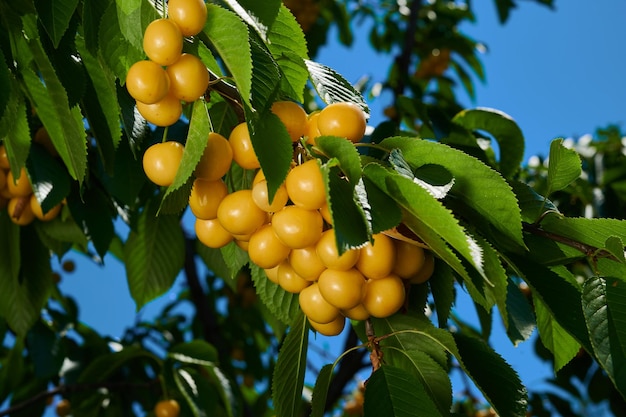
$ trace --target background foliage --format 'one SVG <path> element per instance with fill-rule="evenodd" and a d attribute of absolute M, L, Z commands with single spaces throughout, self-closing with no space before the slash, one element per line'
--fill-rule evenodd
<path fill-rule="evenodd" d="M 187 144 L 182 164 L 173 186 L 161 190 L 147 180 L 140 165 L 144 150 L 164 135 L 140 117 L 123 85 L 129 66 L 144 57 L 141 43 L 144 27 L 162 13 L 162 3 L 137 0 L 1 0 L 0 5 L 0 134 L 15 176 L 25 166 L 35 194 L 45 209 L 66 201 L 60 218 L 19 228 L 0 210 L 0 328 L 4 341 L 0 355 L 0 400 L 7 405 L 0 415 L 42 415 L 48 400 L 57 394 L 71 400 L 74 415 L 145 415 L 161 397 L 177 398 L 185 415 L 320 415 L 332 410 L 349 414 L 351 404 L 366 415 L 483 415 L 496 411 L 500 416 L 584 415 L 594 404 L 607 403 L 615 415 L 624 415 L 624 322 L 626 315 L 623 212 L 626 201 L 623 133 L 612 125 L 574 143 L 552 142 L 546 159 L 521 168 L 525 140 L 517 124 L 507 114 L 491 109 L 463 109 L 454 96 L 459 85 L 472 95 L 475 81 L 486 78 L 478 53 L 479 44 L 456 30 L 462 22 L 473 19 L 472 2 L 363 2 L 326 0 L 249 2 L 232 0 L 207 4 L 210 16 L 203 31 L 185 43 L 185 50 L 197 54 L 215 75 L 229 77 L 214 84 L 205 98 L 185 107 L 185 117 L 168 129 L 167 136 Z M 227 135 L 234 125 L 245 118 L 270 188 L 277 188 L 286 175 L 293 153 L 284 128 L 268 110 L 273 101 L 288 98 L 302 103 L 309 112 L 334 101 L 354 101 L 367 109 L 368 85 L 350 86 L 337 72 L 313 60 L 333 26 L 347 45 L 356 36 L 350 23 L 361 18 L 374 21 L 369 37 L 372 47 L 390 56 L 389 75 L 385 87 L 395 99 L 367 140 L 374 145 L 356 154 L 329 137 L 311 151 L 325 167 L 335 227 L 342 231 L 340 244 L 349 247 L 364 243 L 372 234 L 400 224 L 437 254 L 435 274 L 427 284 L 412 286 L 405 310 L 389 318 L 353 323 L 344 341 L 346 354 L 321 369 L 311 397 L 302 397 L 310 331 L 294 296 L 273 285 L 235 244 L 216 251 L 203 246 L 180 225 L 193 174 L 210 130 Z M 181 271 L 188 287 L 153 321 L 139 323 L 117 341 L 101 335 L 78 318 L 77 302 L 57 289 L 49 257 L 63 258 L 72 250 L 99 262 L 110 253 L 125 263 L 129 289 L 138 309 L 169 289 Z M 537 354 L 554 365 L 557 392 L 528 392 L 514 371 L 488 344 L 494 315 L 504 322 L 512 344 L 522 343 L 538 330 Z M 477 330 L 450 313 L 458 291 L 469 292 L 482 323 Z M 472 380 L 486 401 L 453 397 L 448 373 L 461 371 Z M 502 23 L 513 17 L 517 1 L 494 1 Z M 366 387 L 349 394 L 355 372 L 373 367 Z M 44 126 L 58 157 L 32 138 Z M 234 169 L 227 174 L 234 188 L 240 188 L 250 173 Z M 178 312 L 178 307 L 191 301 L 196 311 L 191 318 Z M 333 179 L 338 171 L 349 179 L 348 186 Z M 535 1 L 549 7 L 553 1 Z"/>

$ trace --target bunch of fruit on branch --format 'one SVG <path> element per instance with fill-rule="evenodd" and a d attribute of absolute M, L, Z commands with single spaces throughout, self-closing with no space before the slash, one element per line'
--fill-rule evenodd
<path fill-rule="evenodd" d="M 26 226 L 36 220 L 47 222 L 57 217 L 61 211 L 63 204 L 58 204 L 44 211 L 41 204 L 42 203 L 34 193 L 27 170 L 24 166 L 19 171 L 19 176 L 12 171 L 6 148 L 4 144 L 0 144 L 0 210 L 6 209 L 12 222 L 20 226 Z M 43 146 L 54 156 L 58 155 L 52 144 L 45 128 L 41 127 L 35 133 L 33 140 Z"/>
<path fill-rule="evenodd" d="M 205 94 L 208 87 L 210 78 L 207 68 L 197 56 L 189 53 L 183 53 L 183 37 L 195 36 L 203 29 L 207 16 L 207 7 L 203 0 L 170 0 L 168 4 L 167 17 L 154 20 L 147 27 L 144 33 L 143 44 L 144 51 L 148 59 L 133 63 L 126 76 L 126 87 L 130 95 L 135 99 L 138 112 L 149 122 L 158 126 L 171 126 L 182 116 L 183 102 L 188 103 L 193 102 Z"/>
<path fill-rule="evenodd" d="M 398 239 L 396 234 L 377 233 L 361 247 L 339 252 L 319 160 L 315 158 L 302 143 L 314 146 L 318 136 L 337 136 L 357 144 L 363 138 L 366 125 L 365 115 L 357 104 L 341 102 L 330 104 L 320 111 L 308 115 L 299 104 L 289 101 L 278 101 L 273 104 L 271 110 L 284 124 L 297 151 L 285 180 L 270 199 L 268 185 L 253 147 L 247 124 L 243 122 L 234 127 L 228 138 L 214 132 L 209 133 L 205 150 L 195 169 L 193 186 L 189 199 L 189 207 L 195 218 L 195 232 L 201 242 L 210 248 L 220 248 L 233 242 L 248 253 L 250 260 L 265 271 L 267 278 L 290 293 L 298 294 L 300 306 L 315 330 L 326 335 L 337 335 L 344 329 L 346 319 L 364 320 L 370 317 L 385 318 L 404 307 L 407 286 L 411 283 L 423 283 L 433 273 L 434 259 L 430 252 L 414 242 Z M 149 179 L 159 186 L 168 186 L 173 183 L 185 146 L 177 141 L 166 141 L 148 147 L 143 158 L 144 170 Z M 233 163 L 246 170 L 255 170 L 250 188 L 230 189 L 224 180 L 231 168 Z"/>

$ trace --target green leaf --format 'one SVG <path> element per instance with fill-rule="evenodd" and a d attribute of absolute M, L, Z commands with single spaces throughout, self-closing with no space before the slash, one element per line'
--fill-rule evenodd
<path fill-rule="evenodd" d="M 320 98 L 327 104 L 338 102 L 352 102 L 358 105 L 369 116 L 370 110 L 362 96 L 346 79 L 331 68 L 319 63 L 309 60 L 304 60 L 309 73 L 309 77 Z"/>
<path fill-rule="evenodd" d="M 284 125 L 277 116 L 270 112 L 264 115 L 247 121 L 252 144 L 268 184 L 268 197 L 272 199 L 276 191 L 284 181 L 290 169 L 293 158 L 292 142 Z"/>
<path fill-rule="evenodd" d="M 10 219 L 7 211 L 3 209 L 0 213 L 0 236 L 4 236 L 0 241 L 0 255 L 3 260 L 0 264 L 0 294 L 0 316 L 6 318 L 9 312 L 11 292 L 14 285 L 18 281 L 21 261 L 20 252 L 20 227 L 13 223 Z"/>
<path fill-rule="evenodd" d="M 505 178 L 510 178 L 518 171 L 522 162 L 524 154 L 524 138 L 522 132 L 519 127 L 511 117 L 503 112 L 492 109 L 484 108 L 478 108 L 476 109 L 464 110 L 453 117 L 452 122 L 465 128 L 472 131 L 479 130 L 485 131 L 491 134 L 497 140 L 500 155 L 499 170 Z"/>
<path fill-rule="evenodd" d="M 333 376 L 334 364 L 325 364 L 320 370 L 317 376 L 312 395 L 311 406 L 311 412 L 310 417 L 323 417 L 325 412 L 326 401 L 329 387 Z"/>
<path fill-rule="evenodd" d="M 115 233 L 113 223 L 113 213 L 110 200 L 102 189 L 94 187 L 85 190 L 82 198 L 75 193 L 71 193 L 67 198 L 68 206 L 76 222 L 82 229 L 84 234 L 89 237 L 100 257 L 104 258 L 108 250 Z"/>
<path fill-rule="evenodd" d="M 528 403 L 527 391 L 516 372 L 494 351 L 482 340 L 458 333 L 452 333 L 457 346 L 459 355 L 458 359 L 463 362 L 466 373 L 476 384 L 489 402 L 500 416 L 525 417 Z"/>
<path fill-rule="evenodd" d="M 51 40 L 52 40 L 55 48 L 57 48 L 61 39 L 68 28 L 72 16 L 80 0 L 57 0 L 53 1 L 43 0 L 35 0 L 35 5 L 37 9 L 39 19 Z"/>
<path fill-rule="evenodd" d="M 75 245 L 77 249 L 87 252 L 88 240 L 82 229 L 77 225 L 72 217 L 68 215 L 66 219 L 61 215 L 50 221 L 46 222 L 39 222 L 35 225 L 41 239 L 47 244 L 46 240 L 52 239 L 59 242 L 65 242 L 71 245 Z M 57 255 L 61 255 L 68 250 L 64 250 Z"/>
<path fill-rule="evenodd" d="M 329 136 L 321 136 L 316 139 L 316 144 L 314 150 L 330 160 L 336 160 L 341 170 L 350 184 L 355 187 L 361 178 L 362 170 L 359 154 L 354 144 L 344 138 Z"/>
<path fill-rule="evenodd" d="M 300 102 L 304 102 L 303 92 L 308 78 L 308 72 L 303 60 L 308 58 L 308 52 L 305 38 L 300 26 L 287 7 L 281 4 L 278 15 L 268 34 L 269 43 L 268 47 L 279 66 L 284 76 L 281 80 L 282 88 L 286 95 Z"/>
<path fill-rule="evenodd" d="M 243 20 L 254 29 L 263 40 L 266 41 L 269 28 L 273 25 L 279 11 L 281 4 L 281 0 L 268 0 L 261 3 L 253 0 L 225 0 L 225 3 L 229 5 L 232 10 Z"/>
<path fill-rule="evenodd" d="M 368 219 L 371 223 L 371 229 L 374 234 L 396 227 L 402 222 L 402 211 L 393 199 L 379 188 L 367 177 L 362 177 L 362 183 L 357 184 L 355 191 L 358 199 L 361 203 L 361 206 L 365 212 Z M 366 200 L 367 205 L 363 203 Z"/>
<path fill-rule="evenodd" d="M 207 18 L 203 32 L 214 47 L 217 53 L 222 59 L 227 68 L 231 72 L 243 101 L 248 106 L 250 106 L 252 71 L 252 61 L 249 43 L 248 42 L 248 31 L 246 26 L 237 15 L 212 3 L 208 3 L 207 6 L 208 11 Z"/>
<path fill-rule="evenodd" d="M 272 386 L 274 407 L 276 415 L 285 416 L 295 416 L 300 414 L 306 365 L 309 329 L 307 323 L 307 319 L 300 311 L 294 319 L 290 330 L 282 343 L 272 378 Z"/>
<path fill-rule="evenodd" d="M 131 361 L 136 362 L 142 359 L 147 359 L 157 364 L 161 363 L 160 359 L 148 351 L 138 346 L 126 346 L 121 350 L 116 352 L 112 352 L 100 355 L 88 363 L 78 378 L 77 382 L 82 383 L 87 383 L 100 382 L 106 380 L 109 376 L 113 374 L 120 368 Z"/>
<path fill-rule="evenodd" d="M 100 104 L 101 114 L 105 122 L 102 126 L 106 129 L 100 129 L 94 130 L 94 136 L 99 143 L 105 140 L 110 141 L 113 149 L 116 149 L 121 139 L 120 118 L 121 109 L 117 97 L 117 89 L 114 76 L 110 72 L 106 66 L 101 62 L 101 58 L 90 53 L 85 44 L 85 40 L 81 37 L 77 37 L 76 42 L 84 67 L 91 81 L 95 95 Z M 92 117 L 90 123 L 93 127 L 94 121 Z"/>
<path fill-rule="evenodd" d="M 102 18 L 108 6 L 112 4 L 114 0 L 83 0 L 82 15 L 82 27 L 86 45 L 92 52 L 97 50 L 98 46 L 98 35 Z"/>
<path fill-rule="evenodd" d="M 362 207 L 358 202 L 354 188 L 344 179 L 340 175 L 339 169 L 331 164 L 326 164 L 321 167 L 322 176 L 326 185 L 326 191 L 329 210 L 332 218 L 337 242 L 337 247 L 340 254 L 349 249 L 358 247 L 369 240 L 370 234 L 370 227 L 367 221 L 365 212 Z"/>
<path fill-rule="evenodd" d="M 16 391 L 17 389 L 23 381 L 26 373 L 24 364 L 25 360 L 24 351 L 24 344 L 22 340 L 18 339 L 0 363 L 0 400 L 4 403 L 11 393 Z"/>
<path fill-rule="evenodd" d="M 496 172 L 478 160 L 460 151 L 440 143 L 405 137 L 395 137 L 384 140 L 380 145 L 390 150 L 396 148 L 401 150 L 406 161 L 415 169 L 428 164 L 440 165 L 450 172 L 454 178 L 454 186 L 450 189 L 450 194 L 479 215 L 502 235 L 520 248 L 524 247 L 522 236 L 521 214 L 516 198 L 507 182 Z"/>
<path fill-rule="evenodd" d="M 626 262 L 624 251 L 625 246 L 622 239 L 616 236 L 610 236 L 606 241 L 604 246 L 609 253 L 618 260 L 623 263 Z"/>
<path fill-rule="evenodd" d="M 228 275 L 221 277 L 229 280 L 233 280 L 237 275 L 240 271 L 244 265 L 248 264 L 250 260 L 246 252 L 233 242 L 220 249 L 223 259 L 228 268 L 230 272 Z"/>
<path fill-rule="evenodd" d="M 118 19 L 121 32 L 126 40 L 138 50 L 143 50 L 143 35 L 147 26 L 153 21 L 160 17 L 157 11 L 150 2 L 139 0 L 126 0 L 122 1 L 116 1 Z"/>
<path fill-rule="evenodd" d="M 299 306 L 298 295 L 287 292 L 278 285 L 268 279 L 264 271 L 256 265 L 251 264 L 252 277 L 257 294 L 262 302 L 275 317 L 283 323 L 290 325 L 299 315 Z"/>
<path fill-rule="evenodd" d="M 559 324 L 554 318 L 541 299 L 537 297 L 534 300 L 535 311 L 537 316 L 537 325 L 540 337 L 543 344 L 554 356 L 554 371 L 555 373 L 572 360 L 580 350 L 580 344 L 570 335 Z"/>
<path fill-rule="evenodd" d="M 417 378 L 404 370 L 391 365 L 383 365 L 371 375 L 366 386 L 364 408 L 364 417 L 371 417 L 390 416 L 397 417 L 412 417 L 417 415 L 432 416 L 443 416 L 427 395 Z"/>
<path fill-rule="evenodd" d="M 250 42 L 251 54 L 253 63 L 251 101 L 255 110 L 260 113 L 265 113 L 269 111 L 278 91 L 281 79 L 281 74 L 279 68 L 270 53 L 260 41 L 255 37 L 251 37 Z"/>
<path fill-rule="evenodd" d="M 556 139 L 551 142 L 550 147 L 548 173 L 548 190 L 546 196 L 552 193 L 563 189 L 580 177 L 582 170 L 580 157 L 576 151 L 572 149 L 564 148 L 562 139 Z"/>
<path fill-rule="evenodd" d="M 418 217 L 405 215 L 403 219 L 404 223 L 426 243 L 432 251 L 453 269 L 471 285 L 471 279 L 465 267 L 440 234 L 427 225 Z M 399 174 L 393 173 L 376 163 L 370 163 L 364 167 L 364 171 L 365 178 L 370 180 L 377 187 L 394 200 L 399 197 L 392 192 L 387 181 L 387 177 L 394 176 L 402 178 Z M 423 193 L 433 207 L 438 207 L 437 210 L 446 213 L 440 202 L 435 199 L 426 191 L 417 185 L 415 193 Z M 448 222 L 438 226 L 439 228 L 444 227 L 450 227 L 450 224 L 454 224 L 463 231 L 455 220 L 449 212 L 443 216 L 453 219 L 453 223 Z M 423 209 L 420 207 L 413 207 L 413 209 Z M 486 300 L 483 300 L 483 304 L 486 304 Z"/>
<path fill-rule="evenodd" d="M 17 231 L 10 229 L 8 216 L 3 213 L 0 218 L 0 228 L 8 232 L 2 236 L 9 236 L 5 243 L 18 243 L 19 252 L 14 249 L 0 247 L 1 253 L 8 256 L 9 264 L 6 270 L 1 269 L 0 284 L 0 312 L 5 318 L 9 326 L 16 334 L 18 338 L 24 337 L 28 331 L 35 323 L 39 319 L 41 310 L 48 300 L 52 286 L 52 273 L 49 261 L 49 251 L 38 238 L 33 227 L 19 227 Z M 19 264 L 19 272 L 14 271 Z M 19 233 L 19 239 L 14 233 Z"/>
<path fill-rule="evenodd" d="M 429 410 L 434 405 L 438 410 L 438 414 L 447 415 L 452 405 L 452 388 L 450 379 L 445 368 L 426 353 L 420 350 L 413 349 L 407 350 L 397 348 L 384 351 L 386 360 L 391 365 L 410 373 L 419 380 L 418 390 L 427 394 L 425 398 L 421 398 L 421 402 L 428 403 Z"/>
<path fill-rule="evenodd" d="M 156 209 L 155 204 L 150 204 L 139 217 L 137 231 L 131 231 L 124 248 L 124 254 L 130 293 L 136 304 L 138 312 L 146 303 L 163 294 L 171 287 L 177 275 L 184 265 L 185 255 L 185 243 L 183 233 L 178 216 L 170 215 L 164 215 L 156 216 Z"/>
<path fill-rule="evenodd" d="M 192 341 L 178 344 L 170 348 L 168 353 L 168 357 L 177 361 L 188 364 L 197 364 L 207 366 L 213 366 L 218 360 L 218 354 L 216 348 L 205 341 L 201 340 L 194 340 Z"/>
<path fill-rule="evenodd" d="M 0 120 L 4 115 L 5 111 L 11 96 L 15 95 L 12 89 L 12 81 L 11 76 L 4 53 L 0 48 Z"/>
<path fill-rule="evenodd" d="M 506 307 L 505 311 L 508 316 L 508 321 L 509 325 L 507 331 L 507 335 L 515 347 L 521 342 L 528 340 L 532 334 L 536 326 L 536 322 L 534 314 L 528 300 L 520 290 L 519 286 L 509 279 L 506 297 Z"/>
<path fill-rule="evenodd" d="M 234 398 L 233 387 L 233 382 L 224 375 L 220 369 L 214 366 L 206 366 L 198 370 L 191 367 L 186 367 L 182 368 L 176 367 L 172 370 L 172 375 L 178 391 L 183 397 L 193 416 L 196 417 L 203 417 L 209 415 L 224 415 L 230 417 L 236 415 L 234 409 L 236 405 L 237 398 Z M 224 408 L 219 406 L 223 404 Z"/>
<path fill-rule="evenodd" d="M 450 314 L 455 298 L 455 277 L 450 267 L 442 262 L 436 262 L 435 268 L 433 274 L 428 282 L 434 302 L 437 315 L 438 324 L 440 328 L 446 328 Z"/>
<path fill-rule="evenodd" d="M 9 99 L 8 103 L 3 116 L 0 120 L 0 136 L 6 149 L 14 178 L 19 177 L 21 167 L 24 167 L 30 150 L 31 142 L 31 134 L 27 118 L 27 110 L 24 98 L 21 94 L 12 94 Z M 13 86 L 15 92 L 18 87 L 17 82 L 13 79 Z"/>
<path fill-rule="evenodd" d="M 186 140 L 181 161 L 172 184 L 168 187 L 161 203 L 162 208 L 175 191 L 176 191 L 189 182 L 197 165 L 201 158 L 207 145 L 208 136 L 211 131 L 210 121 L 204 100 L 198 100 L 194 103 L 189 125 L 189 129 Z M 188 199 L 189 193 L 181 199 Z"/>
<path fill-rule="evenodd" d="M 522 274 L 524 279 L 532 289 L 534 297 L 540 297 L 546 307 L 559 324 L 587 350 L 591 351 L 591 345 L 587 333 L 585 319 L 582 310 L 580 291 L 560 274 L 566 271 L 559 270 L 558 274 L 554 269 L 532 262 L 528 258 L 517 255 L 512 255 L 511 260 L 515 266 Z"/>
<path fill-rule="evenodd" d="M 212 271 L 216 277 L 231 277 L 231 272 L 224 260 L 221 250 L 219 249 L 210 248 L 203 244 L 199 240 L 195 240 L 195 251 L 200 257 L 210 271 Z"/>
<path fill-rule="evenodd" d="M 22 76 L 34 107 L 49 135 L 55 148 L 63 160 L 71 176 L 81 183 L 86 172 L 87 162 L 87 156 L 86 135 L 81 112 L 78 107 L 70 107 L 67 94 L 38 38 L 27 41 L 32 57 L 38 68 L 38 74 L 29 69 L 23 69 Z M 35 23 L 24 17 L 24 27 L 29 27 Z"/>
<path fill-rule="evenodd" d="M 105 39 L 107 42 L 99 42 L 99 50 L 103 60 L 108 66 L 123 85 L 125 82 L 127 73 L 129 69 L 135 62 L 145 59 L 145 55 L 142 50 L 137 48 L 131 43 L 125 39 L 122 33 L 118 17 L 116 3 L 112 2 L 107 8 L 101 16 L 101 20 L 98 35 L 99 40 Z"/>
<path fill-rule="evenodd" d="M 625 357 L 626 347 L 626 334 L 623 328 L 617 326 L 623 324 L 626 311 L 626 284 L 614 278 L 606 277 L 591 277 L 584 284 L 582 296 L 582 304 L 585 318 L 593 350 L 598 361 L 622 396 L 626 396 L 626 361 Z M 612 293 L 609 299 L 608 293 Z"/>
<path fill-rule="evenodd" d="M 67 173 L 57 159 L 53 158 L 43 147 L 33 145 L 30 154 L 27 167 L 33 192 L 45 213 L 55 206 L 61 203 L 64 198 L 69 194 L 71 186 Z"/>

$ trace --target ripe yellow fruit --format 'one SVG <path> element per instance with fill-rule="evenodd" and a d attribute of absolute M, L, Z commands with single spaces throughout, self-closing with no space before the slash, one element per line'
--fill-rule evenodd
<path fill-rule="evenodd" d="M 204 27 L 207 17 L 207 8 L 204 0 L 168 0 L 168 17 L 178 25 L 183 36 L 194 36 L 200 32 Z"/>
<path fill-rule="evenodd" d="M 182 54 L 183 40 L 182 34 L 178 26 L 173 20 L 167 19 L 156 19 L 149 24 L 144 33 L 143 44 L 144 51 L 149 59 L 162 66 L 168 66 L 176 62 Z"/>
<path fill-rule="evenodd" d="M 9 215 L 12 222 L 20 226 L 24 226 L 29 224 L 33 222 L 35 218 L 29 203 L 29 197 L 14 197 L 9 200 L 7 206 L 7 210 Z"/>
<path fill-rule="evenodd" d="M 277 116 L 285 126 L 288 133 L 291 138 L 292 142 L 296 142 L 305 134 L 307 126 L 307 115 L 303 108 L 295 102 L 289 101 L 277 101 L 271 105 L 271 112 Z"/>
<path fill-rule="evenodd" d="M 126 81 L 126 87 L 130 95 L 136 100 L 148 104 L 153 104 L 163 99 L 168 93 L 170 86 L 170 81 L 167 73 L 161 66 L 152 61 L 147 60 L 143 60 L 135 63 L 131 66 L 127 74 Z"/>
<path fill-rule="evenodd" d="M 305 133 L 306 143 L 310 145 L 315 145 L 317 137 L 321 136 L 317 123 L 317 120 L 319 116 L 319 112 L 316 112 L 309 115 L 307 119 L 307 125 Z"/>
<path fill-rule="evenodd" d="M 213 219 L 217 217 L 217 211 L 220 203 L 228 194 L 228 189 L 222 178 L 215 181 L 209 181 L 198 178 L 194 181 L 189 200 L 189 206 L 192 212 L 197 218 L 205 220 Z"/>
<path fill-rule="evenodd" d="M 224 228 L 234 235 L 249 235 L 253 233 L 267 221 L 267 214 L 263 211 L 253 202 L 251 190 L 238 190 L 228 195 L 223 199 L 218 208 L 217 217 Z"/>
<path fill-rule="evenodd" d="M 227 230 L 223 228 L 218 219 L 212 219 L 208 220 L 196 219 L 195 224 L 195 230 L 198 240 L 206 246 L 212 248 L 220 248 L 225 246 L 233 240 L 233 236 Z"/>
<path fill-rule="evenodd" d="M 288 201 L 288 194 L 284 184 L 278 188 L 271 203 L 269 201 L 268 189 L 266 180 L 262 180 L 253 185 L 252 192 L 252 196 L 254 201 L 261 210 L 268 212 L 275 212 L 280 210 L 285 206 Z"/>
<path fill-rule="evenodd" d="M 342 310 L 343 315 L 350 319 L 360 321 L 365 320 L 370 317 L 369 313 L 362 303 L 359 303 L 358 305 L 350 309 Z"/>
<path fill-rule="evenodd" d="M 233 152 L 228 139 L 216 132 L 211 132 L 208 136 L 206 146 L 202 156 L 195 169 L 195 173 L 196 177 L 211 181 L 221 179 L 230 169 L 233 157 Z"/>
<path fill-rule="evenodd" d="M 245 169 L 255 169 L 260 168 L 260 164 L 253 147 L 246 122 L 242 122 L 232 130 L 229 136 L 229 141 L 231 145 L 233 153 L 233 158 L 238 165 Z"/>
<path fill-rule="evenodd" d="M 30 195 L 33 192 L 27 172 L 25 168 L 20 169 L 20 175 L 16 180 L 14 177 L 12 171 L 8 171 L 6 182 L 7 180 L 7 186 L 8 192 L 11 196 L 16 197 L 21 197 Z"/>
<path fill-rule="evenodd" d="M 422 247 L 400 240 L 396 240 L 395 239 L 396 257 L 396 261 L 393 268 L 393 273 L 404 279 L 410 279 L 417 275 L 422 268 L 425 262 L 425 251 Z"/>
<path fill-rule="evenodd" d="M 4 144 L 0 144 L 0 168 L 6 170 L 10 168 L 10 165 L 6 148 Z"/>
<path fill-rule="evenodd" d="M 164 98 L 157 102 L 152 104 L 148 104 L 137 101 L 136 105 L 139 112 L 148 122 L 161 127 L 171 126 L 178 121 L 182 114 L 182 105 L 179 99 L 168 93 Z"/>
<path fill-rule="evenodd" d="M 288 261 L 283 261 L 278 267 L 277 273 L 277 277 L 278 283 L 285 291 L 290 292 L 296 294 L 301 292 L 305 288 L 312 284 L 311 282 L 306 280 L 301 277 L 295 272 L 291 266 Z"/>
<path fill-rule="evenodd" d="M 166 70 L 170 83 L 170 93 L 180 100 L 187 102 L 194 102 L 205 94 L 209 84 L 209 74 L 206 67 L 199 58 L 191 54 L 183 53 L 176 62 L 168 66 Z"/>
<path fill-rule="evenodd" d="M 31 210 L 35 217 L 42 221 L 49 221 L 57 217 L 61 210 L 62 206 L 61 204 L 56 205 L 50 209 L 45 213 L 43 213 L 43 209 L 34 194 L 32 194 L 29 201 L 30 206 Z"/>
<path fill-rule="evenodd" d="M 316 245 L 316 250 L 319 257 L 323 264 L 328 268 L 339 270 L 348 270 L 354 267 L 360 255 L 360 251 L 357 249 L 346 250 L 340 257 L 337 247 L 335 229 L 328 229 L 322 233 L 322 235 Z"/>
<path fill-rule="evenodd" d="M 367 242 L 364 246 L 360 248 L 360 254 L 356 264 L 356 268 L 363 273 L 364 276 L 370 279 L 375 279 L 382 278 L 390 274 L 394 267 L 396 259 L 396 254 L 395 245 L 393 239 L 381 233 L 372 235 L 374 243 Z"/>
<path fill-rule="evenodd" d="M 340 313 L 339 309 L 338 309 L 327 301 L 321 294 L 317 283 L 313 283 L 313 284 L 301 290 L 299 294 L 299 303 L 303 312 L 309 319 L 321 324 L 326 324 L 335 320 Z"/>
<path fill-rule="evenodd" d="M 286 189 L 290 199 L 297 205 L 308 210 L 315 210 L 320 208 L 326 204 L 326 194 L 324 182 L 320 168 L 316 159 L 312 159 L 290 170 L 286 178 L 285 183 Z"/>
<path fill-rule="evenodd" d="M 292 249 L 289 255 L 289 261 L 295 272 L 303 278 L 309 281 L 314 281 L 318 279 L 320 275 L 326 268 L 317 254 L 316 247 L 314 246 L 309 246 L 309 247 L 298 249 Z"/>
<path fill-rule="evenodd" d="M 155 406 L 154 411 L 156 417 L 178 417 L 180 412 L 180 406 L 177 401 L 173 399 L 167 400 L 162 400 L 158 402 Z"/>
<path fill-rule="evenodd" d="M 160 186 L 167 186 L 171 185 L 175 177 L 182 158 L 184 148 L 181 143 L 174 141 L 166 141 L 168 142 L 157 143 L 149 147 L 144 154 L 142 163 L 144 171 L 149 179 L 154 183 Z"/>
<path fill-rule="evenodd" d="M 317 121 L 317 125 L 321 135 L 343 137 L 354 143 L 361 141 L 364 135 L 366 128 L 366 119 L 365 114 L 359 106 L 353 103 L 345 102 L 338 102 L 330 104 L 320 111 Z"/>
<path fill-rule="evenodd" d="M 288 257 L 290 249 L 281 242 L 276 235 L 272 227 L 268 224 L 263 226 L 251 235 L 248 246 L 248 253 L 251 261 L 260 267 L 266 269 L 270 269 L 278 265 Z"/>
<path fill-rule="evenodd" d="M 284 208 L 273 215 L 271 224 L 280 240 L 287 246 L 293 249 L 303 248 L 314 245 L 321 237 L 323 225 L 323 220 L 319 211 L 306 210 L 297 206 L 290 205 Z"/>
<path fill-rule="evenodd" d="M 364 286 L 366 282 L 364 276 L 357 270 L 353 268 L 345 271 L 327 269 L 321 273 L 318 282 L 320 292 L 325 299 L 332 305 L 343 310 L 348 310 L 353 308 L 360 304 L 363 297 Z"/>
<path fill-rule="evenodd" d="M 386 277 L 367 281 L 364 288 L 364 294 L 362 303 L 371 316 L 378 318 L 384 318 L 390 316 L 396 312 L 404 305 L 405 297 L 405 285 L 401 278 L 396 275 L 392 274 Z"/>
<path fill-rule="evenodd" d="M 310 319 L 309 318 L 309 322 L 312 328 L 319 333 L 326 336 L 334 336 L 338 335 L 342 332 L 345 327 L 345 322 L 346 320 L 344 316 L 338 315 L 335 320 L 327 324 L 323 324 L 317 323 Z"/>
<path fill-rule="evenodd" d="M 410 284 L 421 284 L 427 281 L 432 275 L 434 271 L 435 262 L 434 261 L 434 257 L 431 252 L 425 251 L 425 260 L 423 266 L 419 272 L 409 279 Z"/>
<path fill-rule="evenodd" d="M 278 284 L 278 269 L 280 265 L 277 266 L 269 269 L 264 269 L 264 271 L 268 279 L 272 282 L 276 284 Z"/>
<path fill-rule="evenodd" d="M 7 175 L 3 169 L 0 169 L 0 189 L 1 189 L 5 188 L 7 181 Z"/>

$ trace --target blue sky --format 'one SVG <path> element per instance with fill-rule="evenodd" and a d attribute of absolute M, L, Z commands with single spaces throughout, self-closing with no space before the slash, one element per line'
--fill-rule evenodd
<path fill-rule="evenodd" d="M 477 84 L 477 98 L 475 103 L 464 97 L 467 107 L 481 106 L 497 108 L 512 116 L 519 124 L 527 139 L 526 157 L 535 154 L 547 154 L 550 140 L 556 137 L 579 136 L 609 123 L 626 124 L 626 81 L 625 76 L 626 0 L 608 0 L 591 2 L 580 0 L 557 0 L 557 11 L 552 11 L 523 0 L 505 27 L 498 24 L 493 1 L 475 2 L 478 23 L 461 28 L 465 33 L 489 47 L 483 58 L 487 76 L 486 84 Z M 76 273 L 64 275 L 60 286 L 62 291 L 74 296 L 80 303 L 80 318 L 99 332 L 117 337 L 136 320 L 135 307 L 129 296 L 123 266 L 112 258 L 106 258 L 104 269 L 84 260 L 78 255 L 70 254 L 78 263 Z M 376 81 L 383 81 L 390 58 L 376 55 L 368 48 L 365 29 L 356 27 L 357 41 L 350 50 L 334 45 L 324 48 L 317 59 L 322 63 L 331 66 L 353 83 L 366 74 Z M 532 345 L 526 342 L 514 349 L 506 337 L 496 336 L 493 341 L 496 348 L 519 371 L 525 383 L 534 387 L 550 370 L 533 360 Z M 147 305 L 142 314 L 148 317 L 158 312 L 163 304 L 163 299 Z M 387 104 L 383 98 L 370 102 L 373 114 L 380 113 Z M 179 287 L 175 286 L 164 298 L 175 296 Z M 320 343 L 332 345 L 332 341 L 322 339 Z M 496 333 L 500 326 L 496 318 Z"/>

